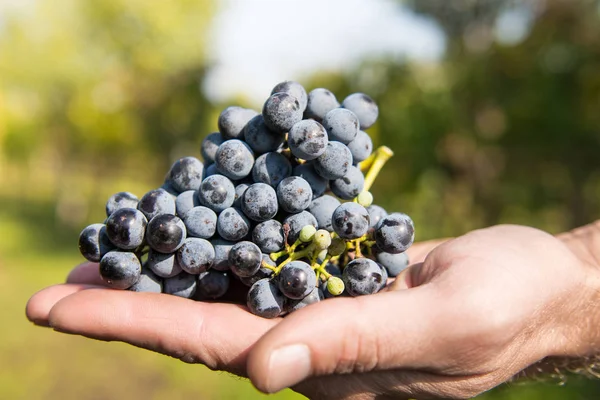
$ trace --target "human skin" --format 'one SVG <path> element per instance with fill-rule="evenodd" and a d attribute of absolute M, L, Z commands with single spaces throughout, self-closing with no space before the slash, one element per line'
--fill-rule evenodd
<path fill-rule="evenodd" d="M 383 292 L 370 296 L 336 298 L 312 305 L 281 319 L 263 319 L 248 312 L 244 306 L 230 303 L 206 303 L 152 293 L 138 293 L 104 289 L 95 264 L 88 263 L 75 268 L 68 277 L 67 283 L 46 288 L 35 294 L 27 304 L 27 317 L 37 325 L 50 326 L 57 331 L 104 340 L 117 340 L 172 356 L 190 363 L 202 363 L 215 370 L 224 370 L 249 378 L 259 390 L 270 393 L 289 387 L 313 399 L 469 398 L 505 382 L 516 374 L 543 359 L 562 358 L 582 358 L 596 353 L 600 348 L 598 328 L 600 297 L 600 277 L 599 273 L 600 225 L 592 225 L 555 237 L 534 228 L 506 225 L 477 230 L 454 239 L 416 244 L 408 250 L 412 264 Z"/>

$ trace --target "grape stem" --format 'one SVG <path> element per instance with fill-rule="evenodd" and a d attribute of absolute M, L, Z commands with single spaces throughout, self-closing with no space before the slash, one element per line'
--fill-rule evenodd
<path fill-rule="evenodd" d="M 315 244 L 311 244 L 304 249 L 297 252 L 294 252 L 290 254 L 288 258 L 281 263 L 274 271 L 274 275 L 278 275 L 282 268 L 287 264 L 292 261 L 293 261 L 310 256 L 312 256 L 313 251 L 315 250 Z"/>
<path fill-rule="evenodd" d="M 365 177 L 364 190 L 369 191 L 377 176 L 387 161 L 393 156 L 393 152 L 388 146 L 383 146 L 378 148 L 376 152 L 373 160 Z M 361 164 L 361 170 L 362 168 L 362 162 Z"/>
<path fill-rule="evenodd" d="M 261 267 L 268 269 L 274 272 L 277 270 L 277 267 L 274 267 L 268 264 L 263 260 L 261 262 Z"/>

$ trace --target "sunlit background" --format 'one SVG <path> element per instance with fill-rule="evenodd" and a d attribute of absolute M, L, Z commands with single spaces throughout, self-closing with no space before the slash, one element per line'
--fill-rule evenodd
<path fill-rule="evenodd" d="M 38 289 L 63 280 L 70 268 L 82 260 L 76 245 L 79 232 L 86 225 L 103 219 L 105 201 L 114 192 L 128 190 L 140 196 L 159 185 L 173 159 L 183 155 L 198 156 L 202 137 L 216 130 L 216 117 L 225 106 L 236 104 L 260 109 L 276 82 L 296 79 L 308 88 L 329 87 L 340 98 L 359 90 L 377 99 L 381 119 L 370 131 L 377 145 L 387 144 L 396 154 L 373 187 L 376 202 L 390 210 L 407 212 L 414 218 L 418 240 L 462 234 L 471 229 L 505 222 L 527 224 L 556 233 L 600 218 L 600 8 L 598 0 L 544 0 L 520 1 L 498 0 L 309 0 L 154 1 L 140 0 L 0 0 L 0 321 L 0 399 L 250 399 L 263 397 L 246 381 L 116 343 L 100 343 L 32 327 L 24 318 L 24 302 Z M 480 397 L 484 399 L 600 399 L 600 383 L 573 378 L 565 386 L 538 384 L 504 386 Z M 302 398 L 288 390 L 272 398 Z"/>

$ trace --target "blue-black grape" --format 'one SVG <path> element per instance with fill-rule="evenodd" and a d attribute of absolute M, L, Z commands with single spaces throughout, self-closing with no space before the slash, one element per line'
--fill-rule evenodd
<path fill-rule="evenodd" d="M 230 207 L 230 208 L 223 210 L 219 215 L 217 219 L 217 231 L 220 237 L 226 240 L 235 242 L 240 240 L 247 236 L 251 228 L 250 222 L 243 212 L 236 208 Z"/>
<path fill-rule="evenodd" d="M 216 163 L 212 163 L 208 165 L 205 165 L 203 178 L 206 178 L 213 175 L 220 174 L 220 172 L 218 171 Z"/>
<path fill-rule="evenodd" d="M 183 219 L 187 230 L 188 237 L 196 237 L 206 239 L 213 237 L 216 231 L 217 220 L 217 216 L 215 212 L 208 208 L 203 206 L 199 206 L 193 208 L 187 212 Z"/>
<path fill-rule="evenodd" d="M 321 121 L 328 112 L 336 108 L 340 107 L 340 105 L 333 93 L 327 89 L 321 88 L 317 88 L 308 93 L 307 100 L 307 106 L 304 114 L 305 118 L 310 118 Z"/>
<path fill-rule="evenodd" d="M 297 300 L 302 299 L 310 294 L 316 288 L 316 274 L 308 263 L 301 261 L 293 261 L 283 266 L 278 276 L 280 291 L 288 298 Z"/>
<path fill-rule="evenodd" d="M 206 136 L 202 142 L 201 147 L 201 152 L 203 159 L 205 163 L 215 163 L 215 158 L 216 152 L 218 148 L 225 140 L 222 135 L 218 132 L 214 132 Z"/>
<path fill-rule="evenodd" d="M 197 293 L 203 298 L 216 299 L 223 296 L 229 288 L 230 280 L 228 273 L 214 270 L 210 270 L 199 274 L 197 285 Z"/>
<path fill-rule="evenodd" d="M 311 203 L 313 196 L 312 190 L 310 184 L 303 178 L 295 176 L 291 176 L 282 180 L 277 187 L 277 194 L 276 198 L 279 202 L 280 206 L 286 211 L 290 213 L 297 213 L 307 208 Z"/>
<path fill-rule="evenodd" d="M 262 254 L 259 247 L 255 244 L 249 241 L 241 241 L 234 245 L 229 252 L 228 258 L 231 271 L 239 277 L 249 277 L 255 274 L 261 266 Z"/>
<path fill-rule="evenodd" d="M 137 282 L 141 273 L 141 264 L 138 258 L 134 253 L 118 251 L 110 251 L 102 257 L 99 267 L 100 274 L 104 282 L 110 287 L 116 289 L 127 289 Z"/>
<path fill-rule="evenodd" d="M 354 198 L 363 191 L 365 181 L 364 176 L 360 169 L 354 166 L 349 166 L 347 173 L 342 177 L 331 181 L 330 184 L 331 191 L 340 198 L 346 200 L 350 200 Z"/>
<path fill-rule="evenodd" d="M 286 157 L 279 153 L 273 152 L 269 152 L 258 157 L 252 169 L 252 176 L 255 182 L 260 183 L 265 183 L 275 188 L 283 179 L 291 175 L 292 170 L 292 166 L 290 162 Z"/>
<path fill-rule="evenodd" d="M 299 83 L 294 81 L 285 81 L 276 85 L 272 90 L 271 94 L 280 93 L 286 93 L 294 97 L 298 100 L 300 108 L 302 112 L 306 109 L 307 103 L 307 95 L 306 91 L 303 86 Z"/>
<path fill-rule="evenodd" d="M 139 200 L 135 195 L 129 192 L 119 192 L 112 195 L 108 200 L 105 208 L 107 217 L 117 210 L 123 208 L 137 208 Z"/>
<path fill-rule="evenodd" d="M 155 217 L 148 223 L 146 231 L 146 239 L 150 247 L 155 250 L 162 253 L 172 253 L 182 246 L 187 234 L 186 227 L 183 221 L 177 216 L 169 214 L 162 214 Z"/>
<path fill-rule="evenodd" d="M 324 294 L 320 287 L 315 287 L 307 296 L 299 300 L 295 300 L 287 298 L 285 302 L 284 309 L 287 313 L 291 313 L 307 306 L 313 304 L 317 303 L 325 299 Z"/>
<path fill-rule="evenodd" d="M 354 93 L 345 98 L 341 106 L 352 111 L 359 119 L 361 129 L 367 129 L 373 125 L 376 121 L 378 116 L 378 107 L 374 100 L 369 96 L 363 93 Z"/>
<path fill-rule="evenodd" d="M 215 252 L 211 243 L 204 239 L 198 238 L 187 238 L 182 246 L 177 250 L 177 259 L 180 266 L 186 273 L 198 275 L 199 273 L 207 271 L 212 265 L 215 257 Z"/>
<path fill-rule="evenodd" d="M 169 178 L 167 174 L 167 176 L 165 180 L 159 189 L 163 189 L 165 191 L 175 200 L 180 193 L 179 191 L 174 188 L 173 183 Z"/>
<path fill-rule="evenodd" d="M 283 311 L 285 297 L 280 291 L 276 284 L 267 278 L 259 280 L 252 285 L 248 292 L 247 299 L 247 305 L 251 312 L 256 315 L 265 318 L 274 318 L 279 316 Z"/>
<path fill-rule="evenodd" d="M 262 252 L 267 253 L 277 252 L 283 249 L 285 242 L 282 225 L 279 221 L 272 219 L 259 223 L 254 229 L 252 233 L 252 241 L 259 246 Z"/>
<path fill-rule="evenodd" d="M 394 254 L 405 252 L 411 246 L 414 241 L 414 225 L 412 220 L 408 215 L 401 213 L 393 213 L 381 219 L 375 229 L 374 237 L 378 248 L 383 251 Z"/>
<path fill-rule="evenodd" d="M 244 178 L 249 175 L 254 164 L 254 156 L 252 150 L 245 142 L 233 138 L 222 143 L 217 150 L 215 157 L 215 162 L 217 170 L 227 177 L 233 180 L 239 180 Z"/>
<path fill-rule="evenodd" d="M 201 204 L 218 213 L 227 208 L 231 207 L 235 199 L 235 188 L 232 182 L 226 177 L 222 175 L 216 174 L 205 178 L 202 182 L 198 191 L 198 197 Z"/>
<path fill-rule="evenodd" d="M 245 141 L 256 154 L 262 154 L 268 152 L 276 151 L 281 146 L 285 139 L 285 133 L 271 131 L 264 122 L 262 115 L 257 115 L 251 120 L 247 124 L 244 131 Z"/>
<path fill-rule="evenodd" d="M 259 280 L 273 276 L 273 270 L 265 267 L 261 266 L 257 272 L 253 275 L 249 277 L 240 277 L 240 281 L 247 286 L 250 287 Z M 262 256 L 262 262 L 266 263 L 272 267 L 276 267 L 276 263 L 272 261 L 268 255 L 264 254 Z"/>
<path fill-rule="evenodd" d="M 177 259 L 176 253 L 164 254 L 151 249 L 150 248 L 148 255 L 148 259 L 146 263 L 146 267 L 153 271 L 156 275 L 162 278 L 169 278 L 179 274 L 182 270 Z"/>
<path fill-rule="evenodd" d="M 380 269 L 381 269 L 382 276 L 382 280 L 379 291 L 386 287 L 389 276 L 388 271 L 383 265 L 379 264 Z"/>
<path fill-rule="evenodd" d="M 251 219 L 258 222 L 266 221 L 272 218 L 277 214 L 278 208 L 277 195 L 274 189 L 266 183 L 254 183 L 244 193 L 241 202 L 242 211 Z"/>
<path fill-rule="evenodd" d="M 329 141 L 338 141 L 347 144 L 354 140 L 358 133 L 359 129 L 359 121 L 357 116 L 352 111 L 342 108 L 336 108 L 327 113 L 323 119 L 322 123 L 328 134 Z"/>
<path fill-rule="evenodd" d="M 347 174 L 348 169 L 352 164 L 352 156 L 350 151 L 347 146 L 340 142 L 336 141 L 329 141 L 326 149 L 324 153 L 316 159 L 314 161 L 314 168 L 319 175 L 328 180 L 332 180 L 340 178 Z"/>
<path fill-rule="evenodd" d="M 289 131 L 293 125 L 302 119 L 303 115 L 303 110 L 301 109 L 299 101 L 293 96 L 287 93 L 273 93 L 264 104 L 262 112 L 264 121 L 268 128 L 275 132 L 284 133 Z"/>
<path fill-rule="evenodd" d="M 310 212 L 306 211 L 302 211 L 296 214 L 292 214 L 288 216 L 283 220 L 283 225 L 287 224 L 289 227 L 288 240 L 288 244 L 293 244 L 299 237 L 300 232 L 304 226 L 311 225 L 317 228 L 317 222 L 314 216 Z"/>
<path fill-rule="evenodd" d="M 395 254 L 384 252 L 377 252 L 376 258 L 378 262 L 386 268 L 388 273 L 390 277 L 395 277 L 408 267 L 409 263 L 408 255 L 404 252 Z"/>
<path fill-rule="evenodd" d="M 139 278 L 137 282 L 127 289 L 136 292 L 143 292 L 162 293 L 162 279 L 155 274 L 147 267 L 142 267 L 141 273 Z"/>
<path fill-rule="evenodd" d="M 332 217 L 335 210 L 341 204 L 339 200 L 332 196 L 328 195 L 324 195 L 313 200 L 311 204 L 309 205 L 308 210 L 315 218 L 318 224 L 318 229 L 324 229 L 330 232 L 334 232 L 332 225 Z"/>
<path fill-rule="evenodd" d="M 218 271 L 226 271 L 230 269 L 229 264 L 228 256 L 231 249 L 235 243 L 231 242 L 221 239 L 216 239 L 211 241 L 212 246 L 213 245 L 215 253 L 215 256 L 213 264 L 211 268 Z"/>
<path fill-rule="evenodd" d="M 203 172 L 203 165 L 201 161 L 194 157 L 185 157 L 176 161 L 171 167 L 168 179 L 171 183 L 174 189 L 179 192 L 183 192 L 189 190 L 197 190 L 202 182 Z"/>
<path fill-rule="evenodd" d="M 88 260 L 94 262 L 99 262 L 104 255 L 115 248 L 115 246 L 110 240 L 106 232 L 106 225 L 98 223 L 87 226 L 81 233 L 79 237 L 79 249 L 82 255 Z"/>
<path fill-rule="evenodd" d="M 339 237 L 352 240 L 360 238 L 368 231 L 370 219 L 369 215 L 366 209 L 357 203 L 351 202 L 346 202 L 337 207 L 332 216 L 332 227 Z"/>
<path fill-rule="evenodd" d="M 382 286 L 383 279 L 382 270 L 378 264 L 374 261 L 366 258 L 357 258 L 352 261 L 343 269 L 342 278 L 344 282 L 346 291 L 353 296 L 373 294 L 379 291 Z"/>
<path fill-rule="evenodd" d="M 354 140 L 353 140 L 347 145 L 352 155 L 353 159 L 353 163 L 357 164 L 358 163 L 368 158 L 371 154 L 373 149 L 373 145 L 372 141 L 370 137 L 367 133 L 363 131 L 359 131 Z"/>
<path fill-rule="evenodd" d="M 239 184 L 235 186 L 235 196 L 234 201 L 232 206 L 236 208 L 241 208 L 241 199 L 243 195 L 247 189 L 250 185 L 245 183 L 239 183 Z"/>
<path fill-rule="evenodd" d="M 297 166 L 293 168 L 293 175 L 301 177 L 307 181 L 310 185 L 313 193 L 313 199 L 314 199 L 323 195 L 327 189 L 328 185 L 328 180 L 319 175 L 315 170 L 312 162 L 307 162 Z"/>
<path fill-rule="evenodd" d="M 258 114 L 255 110 L 247 109 L 237 106 L 231 106 L 222 111 L 218 119 L 218 129 L 224 139 L 243 139 L 244 132 L 244 128 L 249 121 Z"/>
<path fill-rule="evenodd" d="M 165 279 L 163 283 L 163 292 L 167 294 L 174 295 L 179 297 L 188 298 L 192 298 L 197 290 L 197 275 L 190 274 L 183 272 L 171 278 Z"/>
<path fill-rule="evenodd" d="M 176 213 L 179 217 L 183 219 L 186 213 L 193 208 L 201 205 L 197 195 L 197 191 L 191 190 L 183 192 L 178 195 L 175 200 L 176 208 Z"/>
<path fill-rule="evenodd" d="M 138 209 L 144 214 L 148 221 L 158 215 L 165 214 L 175 214 L 176 210 L 175 201 L 172 195 L 163 189 L 159 188 L 146 193 L 141 199 L 138 204 Z"/>
<path fill-rule="evenodd" d="M 328 136 L 326 130 L 318 121 L 308 119 L 300 121 L 293 125 L 288 134 L 288 145 L 293 155 L 301 159 L 308 160 L 312 160 L 320 156 L 325 151 L 328 141 Z"/>
<path fill-rule="evenodd" d="M 106 233 L 110 241 L 117 247 L 124 250 L 133 250 L 138 248 L 144 241 L 145 234 L 147 223 L 146 217 L 138 210 L 131 208 L 121 208 L 110 215 L 106 221 Z"/>
<path fill-rule="evenodd" d="M 367 208 L 370 218 L 370 228 L 374 228 L 379 222 L 382 218 L 388 215 L 388 213 L 380 206 L 374 204 L 367 207 Z"/>

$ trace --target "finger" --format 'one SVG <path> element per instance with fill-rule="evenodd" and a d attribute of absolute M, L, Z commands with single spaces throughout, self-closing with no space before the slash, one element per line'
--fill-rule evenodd
<path fill-rule="evenodd" d="M 429 253 L 438 246 L 446 242 L 452 238 L 444 238 L 442 239 L 438 239 L 427 241 L 414 243 L 406 252 L 409 258 L 409 263 L 416 263 L 423 262 Z"/>
<path fill-rule="evenodd" d="M 49 320 L 52 327 L 61 332 L 81 335 L 101 340 L 113 340 L 120 341 L 175 357 L 187 362 L 197 362 L 202 363 L 213 369 L 226 370 L 241 375 L 245 375 L 245 364 L 247 351 L 264 333 L 277 324 L 278 320 L 268 320 L 255 316 L 241 306 L 232 304 L 196 302 L 171 295 L 110 290 L 88 290 L 71 295 L 58 302 L 50 312 Z"/>
<path fill-rule="evenodd" d="M 101 276 L 99 271 L 99 267 L 98 263 L 87 262 L 77 266 L 71 271 L 67 277 L 66 282 L 69 283 L 80 283 L 96 285 L 102 286 L 106 286 L 106 284 L 103 280 Z"/>
<path fill-rule="evenodd" d="M 421 283 L 415 277 L 419 276 L 421 270 L 423 266 L 423 262 L 418 262 L 420 263 L 413 264 L 403 270 L 390 285 L 387 286 L 385 290 L 389 291 L 393 291 L 409 289 L 420 285 Z"/>
<path fill-rule="evenodd" d="M 309 377 L 338 373 L 359 372 L 389 368 L 417 368 L 425 366 L 436 349 L 435 335 L 440 332 L 441 311 L 440 302 L 426 285 L 412 290 L 379 293 L 375 295 L 352 298 L 339 298 L 312 305 L 290 315 L 260 339 L 249 355 L 248 364 L 248 375 L 259 390 L 271 393 L 293 385 Z"/>
<path fill-rule="evenodd" d="M 62 299 L 74 293 L 87 289 L 94 288 L 98 288 L 98 286 L 82 284 L 60 284 L 43 289 L 39 291 L 30 298 L 26 306 L 26 315 L 29 320 L 35 324 L 41 326 L 48 326 L 48 316 L 50 311 L 55 304 Z"/>

